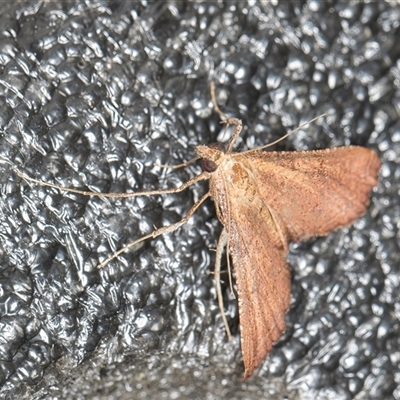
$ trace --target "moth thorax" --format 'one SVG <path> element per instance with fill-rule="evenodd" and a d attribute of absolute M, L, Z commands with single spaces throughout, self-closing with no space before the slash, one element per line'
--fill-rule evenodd
<path fill-rule="evenodd" d="M 201 164 L 203 171 L 210 172 L 210 173 L 216 171 L 220 163 L 221 158 L 222 158 L 226 151 L 224 145 L 221 143 L 217 142 L 206 146 L 197 146 L 196 151 L 198 155 L 202 157 Z"/>

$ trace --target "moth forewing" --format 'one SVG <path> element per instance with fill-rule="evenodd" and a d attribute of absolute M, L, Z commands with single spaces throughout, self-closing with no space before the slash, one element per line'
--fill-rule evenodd
<path fill-rule="evenodd" d="M 197 201 L 181 221 L 161 228 L 128 244 L 102 262 L 98 267 L 103 267 L 123 252 L 142 241 L 175 231 L 186 222 L 202 203 L 211 195 L 215 203 L 217 215 L 224 227 L 217 247 L 215 267 L 218 301 L 228 335 L 230 336 L 228 324 L 224 315 L 219 277 L 223 247 L 227 245 L 227 253 L 231 256 L 237 284 L 243 358 L 245 366 L 244 378 L 248 379 L 266 356 L 285 329 L 285 314 L 290 304 L 290 272 L 286 257 L 289 241 L 297 241 L 314 236 L 327 234 L 332 230 L 349 224 L 364 213 L 368 204 L 370 192 L 377 183 L 377 176 L 380 166 L 380 162 L 375 152 L 364 148 L 351 146 L 328 150 L 293 152 L 271 152 L 259 151 L 267 146 L 239 153 L 231 153 L 232 147 L 242 128 L 241 120 L 228 117 L 218 109 L 212 84 L 211 94 L 216 112 L 224 119 L 223 123 L 235 125 L 235 129 L 226 147 L 219 143 L 206 146 L 200 145 L 195 149 L 202 162 L 203 172 L 176 188 L 128 193 L 95 193 L 62 187 L 31 178 L 20 172 L 16 172 L 24 179 L 42 185 L 89 196 L 122 197 L 161 195 L 180 192 L 199 181 L 210 179 L 210 190 Z"/>

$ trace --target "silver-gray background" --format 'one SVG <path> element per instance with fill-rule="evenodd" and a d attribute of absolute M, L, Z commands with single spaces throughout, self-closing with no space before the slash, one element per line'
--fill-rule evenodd
<path fill-rule="evenodd" d="M 400 6 L 394 2 L 284 1 L 187 2 L 181 1 L 146 2 L 36 2 L 2 3 L 0 22 L 0 238 L 0 395 L 10 398 L 115 399 L 125 398 L 264 399 L 400 399 L 399 266 L 400 53 L 399 36 Z M 220 105 L 229 114 L 243 119 L 245 128 L 237 145 L 238 151 L 273 141 L 311 118 L 326 112 L 327 116 L 274 147 L 279 150 L 305 150 L 357 144 L 376 149 L 383 163 L 379 187 L 375 190 L 367 214 L 350 227 L 290 248 L 288 260 L 293 270 L 292 306 L 287 316 L 287 330 L 259 371 L 243 384 L 236 301 L 229 298 L 229 288 L 224 285 L 225 301 L 234 339 L 228 344 L 217 305 L 212 275 L 215 243 L 220 229 L 211 200 L 179 231 L 146 243 L 99 271 L 94 267 L 114 250 L 159 226 L 178 221 L 207 188 L 204 184 L 171 196 L 110 200 L 63 193 L 21 181 L 14 169 L 22 170 L 34 177 L 64 186 L 116 192 L 177 186 L 200 171 L 198 164 L 179 170 L 160 169 L 156 163 L 177 164 L 194 157 L 194 146 L 223 138 L 218 116 L 213 112 L 209 94 L 209 80 L 216 81 Z"/>

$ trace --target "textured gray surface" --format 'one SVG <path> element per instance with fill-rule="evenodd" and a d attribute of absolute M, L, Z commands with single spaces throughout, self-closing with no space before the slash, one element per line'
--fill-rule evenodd
<path fill-rule="evenodd" d="M 276 5 L 266 2 L 39 2 L 3 3 L 0 21 L 0 238 L 0 395 L 11 398 L 181 398 L 400 399 L 400 379 L 399 163 L 400 157 L 399 109 L 400 49 L 398 45 L 400 8 L 396 3 L 282 2 Z M 253 379 L 243 384 L 236 301 L 229 299 L 229 288 L 225 288 L 228 317 L 235 337 L 227 343 L 217 304 L 212 276 L 213 248 L 220 229 L 210 201 L 177 233 L 145 243 L 99 272 L 94 267 L 114 250 L 156 227 L 179 220 L 207 187 L 201 184 L 174 196 L 113 200 L 90 198 L 24 183 L 12 170 L 18 167 L 34 177 L 66 186 L 116 192 L 176 186 L 199 171 L 196 165 L 177 171 L 161 169 L 155 163 L 176 164 L 192 158 L 195 146 L 221 139 L 218 116 L 211 109 L 208 80 L 216 81 L 221 107 L 231 115 L 243 119 L 245 128 L 237 149 L 246 149 L 271 141 L 317 115 L 327 112 L 328 116 L 279 144 L 276 149 L 301 150 L 360 144 L 377 150 L 383 163 L 379 184 L 366 215 L 350 227 L 300 245 L 292 245 L 288 259 L 293 270 L 293 304 L 287 316 L 287 331 Z"/>

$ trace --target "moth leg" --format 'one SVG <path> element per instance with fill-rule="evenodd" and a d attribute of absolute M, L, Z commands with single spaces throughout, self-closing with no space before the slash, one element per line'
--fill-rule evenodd
<path fill-rule="evenodd" d="M 222 112 L 217 103 L 216 96 L 215 84 L 214 82 L 210 82 L 210 91 L 211 99 L 213 104 L 214 110 L 220 117 L 223 121 L 228 120 L 229 120 L 230 117 L 226 114 L 223 112 Z"/>
<path fill-rule="evenodd" d="M 230 152 L 232 148 L 234 143 L 242 130 L 242 121 L 237 118 L 232 118 L 223 112 L 222 112 L 217 103 L 215 91 L 215 86 L 214 82 L 210 82 L 210 90 L 211 98 L 214 108 L 215 112 L 218 113 L 222 121 L 220 122 L 226 124 L 228 128 L 230 124 L 231 125 L 235 125 L 235 129 L 229 142 L 227 148 L 227 152 Z"/>
<path fill-rule="evenodd" d="M 229 125 L 235 125 L 235 128 L 233 133 L 229 141 L 226 151 L 228 153 L 230 152 L 237 138 L 240 134 L 242 130 L 243 125 L 241 120 L 236 118 L 230 118 L 227 120 L 221 122 L 226 123 Z"/>
<path fill-rule="evenodd" d="M 223 251 L 227 245 L 228 241 L 228 232 L 224 227 L 219 238 L 216 251 L 215 266 L 214 273 L 217 295 L 219 308 L 220 308 L 221 315 L 225 328 L 229 342 L 232 339 L 228 323 L 225 314 L 222 293 L 220 280 L 221 262 Z"/>
<path fill-rule="evenodd" d="M 229 250 L 229 246 L 227 246 L 226 254 L 227 266 L 229 281 L 229 285 L 231 293 L 234 299 L 235 298 L 236 298 L 233 288 L 232 275 L 232 270 L 230 261 Z"/>
<path fill-rule="evenodd" d="M 184 217 L 179 221 L 173 224 L 161 227 L 157 229 L 151 233 L 140 238 L 126 245 L 106 259 L 96 267 L 99 269 L 102 268 L 112 260 L 127 250 L 131 247 L 143 241 L 151 238 L 153 239 L 161 235 L 171 233 L 175 231 L 180 227 L 186 223 L 203 202 L 210 196 L 210 192 L 208 192 L 200 198 L 190 209 Z"/>
<path fill-rule="evenodd" d="M 143 191 L 127 193 L 105 193 L 86 191 L 61 186 L 42 181 L 32 178 L 25 174 L 19 171 L 15 171 L 19 176 L 25 180 L 44 186 L 54 188 L 60 190 L 79 194 L 87 196 L 94 196 L 112 198 L 127 198 L 139 196 L 159 195 L 175 193 L 181 192 L 193 184 L 199 181 L 208 179 L 210 173 L 204 172 L 190 179 L 190 180 L 175 188 L 156 190 Z"/>

